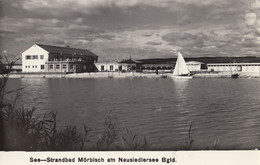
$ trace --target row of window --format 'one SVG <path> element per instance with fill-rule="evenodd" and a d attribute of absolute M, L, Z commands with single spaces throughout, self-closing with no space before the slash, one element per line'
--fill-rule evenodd
<path fill-rule="evenodd" d="M 49 59 L 49 61 L 81 61 L 91 63 L 95 62 L 94 61 L 94 59 L 90 57 L 79 57 L 69 56 L 71 57 L 63 56 L 50 56 Z"/>
<path fill-rule="evenodd" d="M 25 68 L 37 68 L 37 65 L 26 65 Z M 67 65 L 66 64 L 62 64 L 62 69 L 67 69 Z M 55 69 L 60 69 L 60 64 L 56 64 L 55 67 Z M 52 63 L 50 66 L 49 64 L 49 69 L 54 69 L 54 65 Z M 75 67 L 71 64 L 70 66 L 69 64 L 69 68 L 72 69 Z M 40 65 L 41 70 L 44 70 L 44 65 Z"/>
<path fill-rule="evenodd" d="M 210 67 L 225 67 L 238 66 L 260 66 L 260 65 L 255 64 L 253 65 L 207 65 Z"/>
<path fill-rule="evenodd" d="M 104 71 L 104 65 L 101 65 L 101 71 Z M 113 70 L 113 65 L 111 65 L 109 66 L 110 70 Z"/>
<path fill-rule="evenodd" d="M 33 66 L 27 65 L 26 64 L 25 68 L 37 68 L 37 65 L 31 65 Z M 44 70 L 44 65 L 42 65 L 40 66 L 41 70 Z"/>
<path fill-rule="evenodd" d="M 62 69 L 67 69 L 67 65 L 66 64 L 62 64 Z M 60 64 L 56 64 L 55 67 L 55 69 L 60 69 Z M 52 64 L 50 64 L 49 67 L 49 69 L 54 69 L 54 65 Z M 72 65 L 73 64 L 69 65 L 70 69 L 73 69 L 75 67 Z"/>
<path fill-rule="evenodd" d="M 25 59 L 28 60 L 38 60 L 40 57 L 40 59 L 44 59 L 44 55 L 39 55 L 41 56 L 37 55 L 26 55 Z"/>
<path fill-rule="evenodd" d="M 186 64 L 188 67 L 188 65 L 192 65 L 193 67 L 193 65 L 197 66 L 201 64 Z"/>

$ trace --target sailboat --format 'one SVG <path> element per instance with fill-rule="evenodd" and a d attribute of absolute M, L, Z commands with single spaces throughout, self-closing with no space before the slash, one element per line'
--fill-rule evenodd
<path fill-rule="evenodd" d="M 178 56 L 177 59 L 173 74 L 171 77 L 174 78 L 193 78 L 190 73 L 187 66 L 185 61 L 181 53 L 179 52 L 181 51 L 177 51 Z"/>

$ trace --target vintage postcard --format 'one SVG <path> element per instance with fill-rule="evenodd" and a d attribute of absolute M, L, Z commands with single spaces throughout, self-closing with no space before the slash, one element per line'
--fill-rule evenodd
<path fill-rule="evenodd" d="M 193 0 L 26 0 L 0 0 L 0 49 L 1 53 L 0 64 L 0 109 L 0 162 L 15 164 L 91 164 L 198 164 L 220 164 L 220 158 L 227 164 L 259 164 L 260 126 L 260 0 L 209 0 L 203 1 Z"/>

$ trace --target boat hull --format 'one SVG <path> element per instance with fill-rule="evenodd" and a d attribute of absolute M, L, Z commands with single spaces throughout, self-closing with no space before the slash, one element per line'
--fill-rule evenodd
<path fill-rule="evenodd" d="M 235 73 L 237 74 L 233 74 L 232 73 L 231 78 L 238 78 L 239 76 L 239 74 Z"/>
<path fill-rule="evenodd" d="M 192 79 L 194 77 L 190 76 L 169 76 L 170 78 L 181 79 Z"/>

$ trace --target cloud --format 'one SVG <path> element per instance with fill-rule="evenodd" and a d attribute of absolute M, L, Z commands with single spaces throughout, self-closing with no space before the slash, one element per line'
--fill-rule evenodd
<path fill-rule="evenodd" d="M 115 40 L 116 38 L 116 36 L 111 34 L 102 34 L 97 37 L 108 40 Z"/>
<path fill-rule="evenodd" d="M 34 12 L 34 14 L 43 16 L 49 15 L 53 16 L 62 17 L 62 15 L 66 16 L 70 16 L 77 13 L 85 14 L 90 15 L 104 14 L 105 11 L 107 14 L 115 12 L 119 12 L 126 13 L 130 16 L 140 12 L 145 11 L 156 8 L 161 10 L 161 12 L 176 13 L 180 16 L 185 12 L 189 11 L 192 12 L 194 11 L 203 13 L 203 10 L 199 10 L 201 9 L 208 10 L 214 12 L 222 11 L 229 12 L 230 6 L 234 6 L 239 3 L 243 0 L 236 1 L 216 0 L 207 0 L 203 1 L 193 0 L 189 0 L 185 1 L 181 0 L 123 0 L 89 0 L 85 1 L 81 0 L 40 0 L 42 1 L 34 0 L 21 0 L 17 1 L 13 0 L 10 0 L 11 6 L 19 10 L 23 9 L 28 12 Z"/>
<path fill-rule="evenodd" d="M 184 33 L 180 32 L 181 33 L 177 32 L 173 33 L 170 33 L 163 36 L 162 37 L 163 39 L 173 45 L 173 44 L 178 45 L 184 47 L 199 47 L 208 46 L 209 43 L 210 45 L 211 40 L 212 40 L 209 35 L 205 35 L 207 34 L 201 32 L 199 33 L 194 34 L 185 32 Z"/>
<path fill-rule="evenodd" d="M 145 34 L 142 35 L 146 37 L 152 37 L 150 36 L 154 35 L 154 33 L 147 33 Z"/>
<path fill-rule="evenodd" d="M 21 38 L 17 38 L 16 41 L 17 42 L 26 42 L 30 41 L 32 43 L 50 43 L 50 42 L 54 44 L 58 45 L 62 44 L 63 46 L 65 42 L 61 37 L 57 35 L 47 34 L 35 34 L 37 35 L 33 35 Z"/>
<path fill-rule="evenodd" d="M 209 6 L 213 4 L 217 4 L 218 6 L 222 6 L 227 4 L 229 3 L 224 0 L 206 0 L 202 1 L 194 0 L 189 0 L 185 1 L 181 0 L 131 0 L 89 0 L 85 1 L 79 0 L 44 0 L 40 1 L 36 0 L 20 0 L 20 5 L 17 5 L 18 2 L 14 2 L 15 6 L 22 6 L 24 9 L 29 10 L 37 10 L 43 8 L 58 9 L 62 9 L 66 8 L 74 10 L 78 10 L 83 8 L 87 10 L 81 11 L 84 12 L 93 11 L 94 9 L 103 8 L 115 8 L 113 7 L 128 9 L 126 8 L 130 8 L 138 6 L 153 6 L 157 7 L 164 8 L 176 9 L 176 4 L 190 5 L 201 6 Z"/>
<path fill-rule="evenodd" d="M 216 29 L 216 31 L 205 31 L 203 30 L 199 32 L 179 32 L 169 33 L 162 36 L 162 38 L 170 44 L 173 45 L 178 45 L 183 51 L 187 53 L 187 56 L 239 56 L 243 55 L 243 45 L 241 41 L 243 37 L 243 33 L 234 31 L 231 30 L 227 31 L 224 29 Z"/>
<path fill-rule="evenodd" d="M 163 43 L 158 42 L 150 41 L 145 44 L 149 45 L 161 45 Z"/>
<path fill-rule="evenodd" d="M 16 31 L 8 30 L 0 30 L 0 34 L 12 34 L 16 33 Z"/>
<path fill-rule="evenodd" d="M 193 26 L 208 23 L 217 23 L 214 21 L 224 21 L 228 18 L 226 22 L 227 24 L 231 20 L 236 20 L 236 17 L 240 10 L 234 10 L 233 6 L 241 5 L 241 0 L 237 0 L 235 4 L 234 1 L 216 0 L 208 0 L 201 2 L 197 0 L 190 0 L 186 1 L 178 0 L 113 0 L 89 0 L 85 1 L 79 0 L 44 0 L 40 1 L 36 0 L 18 0 L 20 1 L 11 0 L 4 3 L 9 3 L 8 7 L 13 9 L 6 10 L 5 13 L 14 12 L 10 15 L 14 17 L 29 17 L 39 19 L 56 19 L 62 21 L 69 21 L 73 20 L 76 24 L 83 24 L 92 27 L 114 30 L 122 30 L 128 29 L 130 30 L 148 27 L 160 28 L 162 26 L 169 28 L 169 27 L 184 26 Z"/>
<path fill-rule="evenodd" d="M 104 56 L 110 52 L 112 56 L 117 56 L 127 50 L 131 49 L 145 56 L 151 54 L 154 56 L 168 56 L 172 50 L 182 48 L 190 56 L 217 55 L 232 55 L 246 52 L 250 48 L 252 49 L 258 46 L 259 40 L 259 27 L 256 23 L 250 37 L 246 35 L 247 29 L 244 18 L 245 12 L 249 6 L 245 0 L 207 0 L 203 1 L 195 0 L 91 0 L 26 0 L 5 0 L 2 6 L 4 13 L 0 20 L 1 25 L 0 30 L 2 30 L 1 37 L 8 37 L 8 42 L 3 47 L 13 49 L 13 45 L 17 45 L 14 51 L 19 52 L 21 47 L 26 47 L 35 42 L 64 46 L 66 44 L 81 48 L 90 48 Z M 257 7 L 254 8 L 257 14 Z"/>
<path fill-rule="evenodd" d="M 85 32 L 89 32 L 96 33 L 100 31 L 96 30 L 95 29 L 90 27 L 86 25 L 82 25 L 72 24 L 68 24 L 68 28 L 66 28 L 72 32 L 73 32 L 73 31 L 78 33 Z"/>
<path fill-rule="evenodd" d="M 2 17 L 4 18 L 0 19 L 0 25 L 1 23 L 0 29 L 3 31 L 7 31 L 18 32 L 19 30 L 23 25 L 23 23 L 21 23 L 17 20 L 19 19 L 17 19 L 6 17 Z"/>
<path fill-rule="evenodd" d="M 244 34 L 242 39 L 241 40 L 241 46 L 246 49 L 248 49 L 248 52 L 252 53 L 253 52 L 259 52 L 260 42 L 260 21 L 259 17 L 260 15 L 259 11 L 255 10 L 254 12 L 254 10 L 250 12 L 252 12 L 256 13 L 257 17 L 256 16 L 256 20 L 254 24 L 250 25 L 247 24 L 247 27 L 244 27 Z M 258 7 L 257 3 L 260 3 L 257 1 L 252 5 L 252 9 L 258 9 Z"/>
<path fill-rule="evenodd" d="M 44 0 L 40 1 L 36 0 L 23 0 L 23 2 L 21 2 L 21 5 L 24 9 L 29 10 L 35 10 L 43 8 L 60 9 L 64 8 L 68 8 L 68 6 L 70 6 L 72 10 L 85 8 L 87 10 L 81 11 L 88 13 L 89 9 L 92 13 L 94 9 L 103 8 L 112 8 L 116 7 L 120 8 L 124 8 L 124 9 L 132 7 L 139 5 L 151 5 L 155 6 L 164 7 L 168 6 L 169 0 L 154 0 L 152 4 L 150 0 L 141 0 L 143 1 L 137 0 L 118 0 L 114 1 L 108 0 L 90 0 L 86 1 L 78 0 Z"/>

